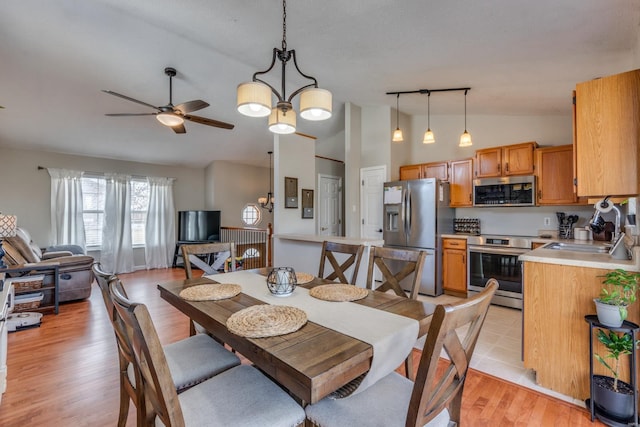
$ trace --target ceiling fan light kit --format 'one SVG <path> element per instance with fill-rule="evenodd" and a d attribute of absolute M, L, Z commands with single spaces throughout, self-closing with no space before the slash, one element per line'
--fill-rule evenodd
<path fill-rule="evenodd" d="M 300 93 L 300 116 L 304 119 L 312 121 L 326 120 L 332 116 L 332 94 L 327 90 L 318 88 L 317 80 L 313 77 L 305 74 L 298 67 L 295 50 L 287 50 L 286 35 L 286 0 L 283 0 L 283 26 L 282 49 L 273 48 L 272 61 L 268 69 L 254 73 L 251 82 L 240 84 L 237 89 L 237 108 L 240 113 L 252 117 L 260 117 L 269 116 L 268 124 L 271 132 L 283 134 L 296 132 L 296 115 L 292 105 L 292 99 Z M 304 78 L 313 82 L 299 88 L 286 97 L 286 65 L 292 59 L 296 71 Z M 280 61 L 282 65 L 281 86 L 280 92 L 265 81 L 261 80 L 259 76 L 269 73 L 275 67 L 276 61 Z M 277 99 L 276 105 L 272 107 L 271 98 L 273 94 Z"/>
<path fill-rule="evenodd" d="M 156 119 L 161 123 L 167 126 L 171 127 L 183 124 L 185 120 L 180 116 L 172 112 L 161 112 L 156 115 Z"/>

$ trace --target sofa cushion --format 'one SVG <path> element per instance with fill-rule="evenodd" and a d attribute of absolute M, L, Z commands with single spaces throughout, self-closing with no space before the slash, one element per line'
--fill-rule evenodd
<path fill-rule="evenodd" d="M 27 261 L 13 245 L 9 239 L 13 238 L 5 238 L 2 242 L 2 247 L 5 252 L 5 255 L 3 259 L 6 264 L 10 266 L 14 265 L 23 264 L 27 263 Z"/>
<path fill-rule="evenodd" d="M 16 235 L 22 238 L 23 241 L 27 243 L 33 254 L 36 259 L 39 260 L 42 258 L 42 252 L 38 245 L 33 241 L 28 231 L 22 228 L 17 227 L 16 231 Z"/>
<path fill-rule="evenodd" d="M 17 232 L 16 236 L 4 238 L 6 239 L 4 240 L 9 242 L 13 248 L 19 252 L 22 258 L 24 258 L 28 262 L 39 262 L 41 258 L 37 258 L 29 244 L 29 241 L 24 239 L 24 234 Z"/>

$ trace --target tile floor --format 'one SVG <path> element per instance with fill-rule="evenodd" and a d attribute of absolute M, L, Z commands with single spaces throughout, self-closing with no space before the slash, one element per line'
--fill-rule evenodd
<path fill-rule="evenodd" d="M 491 305 L 477 343 L 470 367 L 503 379 L 580 406 L 584 406 L 584 402 L 539 386 L 535 384 L 533 370 L 525 369 L 521 358 L 522 340 L 522 311 L 499 306 Z M 420 295 L 419 299 L 440 304 L 460 300 L 456 297 L 444 295 L 434 298 Z M 424 345 L 424 337 L 415 345 L 420 348 Z"/>

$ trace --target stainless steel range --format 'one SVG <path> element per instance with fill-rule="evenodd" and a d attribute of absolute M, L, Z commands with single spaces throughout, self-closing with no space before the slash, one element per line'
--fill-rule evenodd
<path fill-rule="evenodd" d="M 492 299 L 492 303 L 513 308 L 523 309 L 522 294 L 522 262 L 518 260 L 519 255 L 531 250 L 531 238 L 527 237 L 501 236 L 468 236 L 468 257 L 469 279 L 468 293 L 471 295 L 482 291 L 488 279 L 495 278 L 499 283 L 499 288 Z"/>

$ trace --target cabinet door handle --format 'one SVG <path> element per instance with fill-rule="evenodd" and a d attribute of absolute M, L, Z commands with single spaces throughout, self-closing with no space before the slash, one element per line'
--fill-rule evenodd
<path fill-rule="evenodd" d="M 502 171 L 501 170 L 501 164 L 498 164 L 497 167 L 498 172 Z"/>
<path fill-rule="evenodd" d="M 505 171 L 508 172 L 509 172 L 509 163 L 505 163 Z"/>

